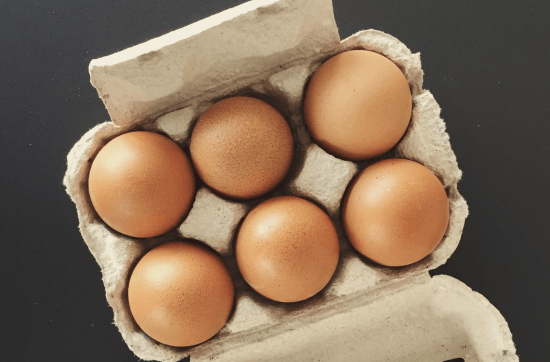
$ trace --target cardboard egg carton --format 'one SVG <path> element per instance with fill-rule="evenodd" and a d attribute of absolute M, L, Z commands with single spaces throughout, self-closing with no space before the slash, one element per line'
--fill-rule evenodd
<path fill-rule="evenodd" d="M 366 30 L 340 41 L 330 0 L 254 0 L 165 35 L 103 58 L 93 60 L 90 65 L 91 82 L 104 102 L 112 120 L 98 125 L 86 133 L 70 151 L 64 184 L 77 209 L 82 236 L 101 268 L 107 299 L 114 312 L 114 321 L 129 348 L 141 359 L 175 362 L 190 355 L 192 361 L 402 361 L 440 362 L 460 357 L 467 361 L 518 361 L 507 322 L 485 298 L 449 276 L 430 277 L 429 271 L 445 263 L 457 247 L 468 211 L 467 205 L 456 187 L 461 176 L 438 105 L 430 92 L 422 88 L 423 73 L 419 57 L 394 37 L 375 30 Z M 322 62 L 336 54 L 351 49 L 367 49 L 383 54 L 397 64 L 409 82 L 413 98 L 412 122 L 400 143 L 384 156 L 408 158 L 422 163 L 438 176 L 447 191 L 450 207 L 450 223 L 443 240 L 432 254 L 419 262 L 406 267 L 392 268 L 377 265 L 358 255 L 350 246 L 343 233 L 339 216 L 339 205 L 348 183 L 358 171 L 376 160 L 358 163 L 342 160 L 328 154 L 313 142 L 306 129 L 302 115 L 303 94 L 309 79 Z M 104 224 L 93 209 L 88 193 L 87 180 L 92 161 L 103 145 L 118 135 L 135 130 L 146 130 L 164 133 L 186 149 L 192 127 L 202 113 L 217 100 L 236 95 L 246 95 L 263 99 L 278 109 L 289 123 L 295 143 L 295 158 L 289 174 L 276 190 L 257 200 L 239 202 L 221 197 L 203 185 L 199 187 L 192 209 L 177 229 L 155 238 L 135 239 L 116 232 Z M 133 319 L 128 306 L 127 285 L 134 266 L 145 253 L 157 245 L 184 237 L 196 239 L 209 245 L 221 255 L 232 274 L 236 290 L 234 310 L 225 327 L 208 342 L 189 348 L 175 348 L 158 343 L 142 332 Z M 255 293 L 239 274 L 233 252 L 234 238 L 240 222 L 251 208 L 267 198 L 287 194 L 299 196 L 315 201 L 330 215 L 340 235 L 341 253 L 338 268 L 332 280 L 322 292 L 306 301 L 289 304 L 273 302 Z"/>

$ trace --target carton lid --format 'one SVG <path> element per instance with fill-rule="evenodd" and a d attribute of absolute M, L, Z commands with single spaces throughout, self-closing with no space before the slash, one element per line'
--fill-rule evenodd
<path fill-rule="evenodd" d="M 228 93 L 228 87 L 238 89 L 240 78 L 272 72 L 302 59 L 311 58 L 339 44 L 340 39 L 333 14 L 331 0 L 254 0 L 222 12 L 185 27 L 111 55 L 92 60 L 89 68 L 92 85 L 97 89 L 115 125 L 123 125 L 139 121 L 152 120 L 167 112 L 187 106 L 197 95 L 214 92 Z"/>
<path fill-rule="evenodd" d="M 293 321 L 291 326 L 274 326 L 285 333 L 270 332 L 235 335 L 223 344 L 206 348 L 196 347 L 192 359 L 199 361 L 350 361 L 380 362 L 384 361 L 439 362 L 462 357 L 465 361 L 498 361 L 507 362 L 518 361 L 511 334 L 503 317 L 485 298 L 454 278 L 442 275 L 431 278 L 425 275 L 400 285 L 394 285 L 373 293 L 361 294 L 335 301 L 336 305 L 326 305 L 314 314 L 301 316 L 300 320 Z"/>

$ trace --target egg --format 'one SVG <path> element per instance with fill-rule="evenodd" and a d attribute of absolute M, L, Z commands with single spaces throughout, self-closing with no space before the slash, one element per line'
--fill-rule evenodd
<path fill-rule="evenodd" d="M 307 87 L 304 99 L 304 118 L 311 135 L 320 146 L 328 152 L 340 158 L 357 161 L 379 156 L 394 147 L 404 134 L 411 118 L 412 98 L 407 80 L 398 67 L 389 59 L 375 52 L 363 50 L 353 50 L 338 54 L 327 61 L 315 72 Z"/>
<path fill-rule="evenodd" d="M 246 282 L 257 292 L 270 299 L 281 302 L 296 302 L 310 298 L 324 288 L 330 280 L 336 269 L 339 256 L 339 243 L 335 227 L 327 214 L 312 202 L 293 196 L 281 196 L 269 199 L 256 207 L 247 215 L 238 233 L 235 250 L 238 267 Z"/>
<path fill-rule="evenodd" d="M 116 231 L 134 237 L 142 238 L 157 236 L 166 232 L 177 226 L 188 212 L 193 202 L 195 191 L 195 176 L 190 160 L 180 147 L 167 137 L 151 132 L 138 131 L 120 135 L 109 142 L 101 149 L 93 161 L 88 178 L 89 195 L 94 208 L 102 220 Z"/>
<path fill-rule="evenodd" d="M 290 128 L 281 114 L 270 105 L 258 99 L 247 97 L 233 97 L 219 101 L 206 110 L 199 119 L 192 132 L 190 147 L 191 157 L 198 175 L 206 184 L 219 193 L 229 198 L 246 199 L 257 197 L 272 190 L 283 180 L 291 165 L 293 154 L 293 142 Z"/>
<path fill-rule="evenodd" d="M 175 241 L 158 246 L 147 253 L 137 264 L 131 275 L 128 288 L 128 299 L 131 313 L 139 327 L 149 336 L 157 341 L 170 346 L 182 347 L 196 345 L 213 337 L 226 323 L 232 310 L 234 299 L 234 285 L 226 266 L 217 254 L 210 249 L 196 242 L 184 241 Z"/>
<path fill-rule="evenodd" d="M 403 159 L 388 159 L 376 163 L 363 170 L 352 182 L 346 192 L 341 211 L 344 230 L 351 244 L 359 253 L 380 264 L 388 266 L 402 266 L 414 263 L 429 255 L 437 246 L 445 234 L 449 220 L 449 205 L 446 192 L 441 182 L 429 169 L 414 161 Z"/>

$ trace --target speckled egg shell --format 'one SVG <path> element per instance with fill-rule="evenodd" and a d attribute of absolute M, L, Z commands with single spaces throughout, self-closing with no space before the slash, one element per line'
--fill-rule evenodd
<path fill-rule="evenodd" d="M 209 108 L 200 118 L 192 132 L 190 148 L 192 161 L 200 178 L 209 186 L 224 196 L 241 199 L 254 198 L 272 190 L 282 181 L 290 167 L 293 155 L 293 142 L 290 128 L 280 113 L 266 102 L 250 97 L 231 97 L 218 102 Z"/>

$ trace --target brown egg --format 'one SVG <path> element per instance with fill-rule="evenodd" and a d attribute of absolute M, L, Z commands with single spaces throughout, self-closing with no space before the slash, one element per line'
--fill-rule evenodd
<path fill-rule="evenodd" d="M 201 179 L 208 185 L 221 194 L 232 198 L 247 199 L 256 197 L 272 190 L 282 181 L 290 167 L 293 155 L 293 145 L 292 136 L 288 125 L 280 113 L 271 106 L 260 100 L 248 97 L 235 97 L 225 99 L 214 104 L 201 116 L 192 133 L 190 146 L 191 156 L 197 172 Z"/>
<path fill-rule="evenodd" d="M 336 230 L 329 216 L 313 203 L 297 197 L 283 196 L 270 199 L 260 204 L 247 215 L 238 233 L 235 249 L 238 266 L 244 278 L 252 288 L 262 295 L 275 301 L 292 302 L 304 300 L 318 293 L 330 280 L 335 271 L 339 256 L 339 244 Z"/>
<path fill-rule="evenodd" d="M 342 53 L 329 59 L 316 71 L 307 88 L 304 101 L 304 116 L 309 131 L 318 144 L 328 152 L 338 157 L 349 160 L 362 160 L 378 156 L 390 150 L 403 136 L 408 126 L 411 117 L 412 99 L 408 83 L 402 72 L 392 61 L 377 53 L 363 50 L 353 50 Z"/>
<path fill-rule="evenodd" d="M 123 134 L 110 141 L 100 151 L 94 160 L 89 175 L 89 192 L 93 206 L 103 221 L 117 231 L 130 236 L 143 238 L 156 236 L 164 233 L 177 226 L 188 212 L 193 202 L 195 190 L 195 179 L 191 163 L 181 148 L 170 139 L 156 133 L 139 131 Z"/>
<path fill-rule="evenodd" d="M 128 289 L 128 299 L 131 312 L 136 322 L 145 333 L 157 341 L 172 346 L 181 347 L 199 344 L 213 337 L 225 324 L 231 312 L 234 299 L 234 287 L 230 274 L 219 256 L 206 247 L 195 242 L 177 241 L 164 244 L 149 251 L 138 263 L 131 276 Z"/>
<path fill-rule="evenodd" d="M 418 163 L 404 159 L 388 159 L 376 163 L 363 170 L 350 185 L 342 205 L 342 217 L 344 229 L 353 247 L 366 257 L 380 264 L 388 266 L 402 266 L 414 263 L 429 255 L 438 245 L 445 233 L 449 220 L 449 206 L 446 192 L 440 181 L 429 169 Z"/>

